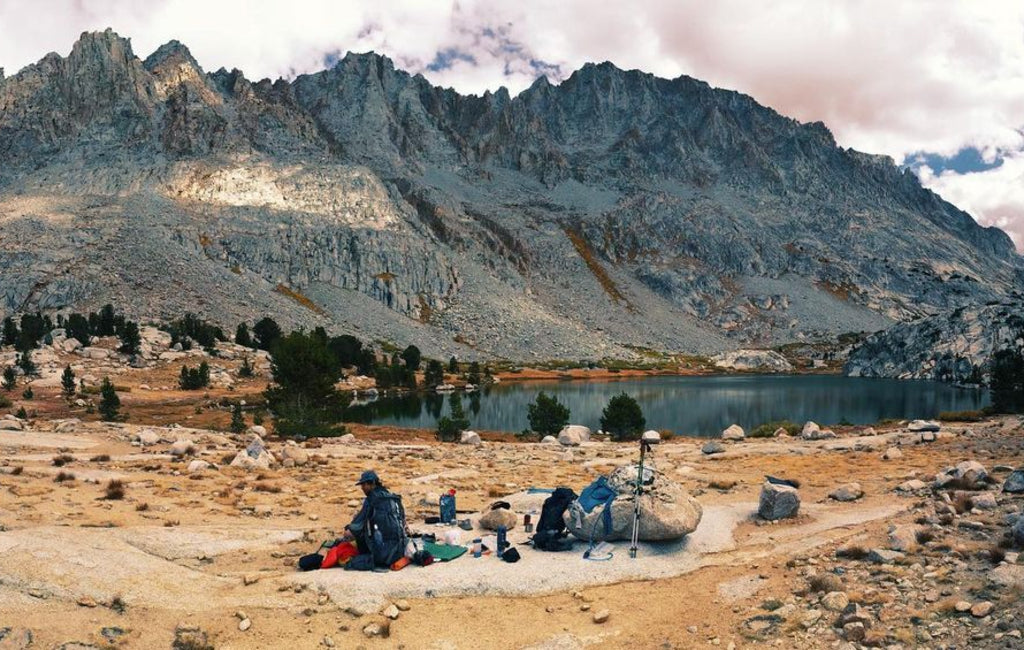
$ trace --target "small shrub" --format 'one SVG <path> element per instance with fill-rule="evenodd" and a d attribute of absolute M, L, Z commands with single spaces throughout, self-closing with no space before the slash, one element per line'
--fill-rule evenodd
<path fill-rule="evenodd" d="M 18 419 L 24 420 L 28 418 L 28 414 L 25 408 L 22 405 L 17 411 L 15 415 Z"/>
<path fill-rule="evenodd" d="M 782 428 L 786 430 L 789 435 L 798 435 L 803 427 L 789 420 L 779 420 L 777 421 L 771 421 L 760 425 L 748 433 L 746 437 L 753 438 L 768 438 L 773 437 L 776 430 Z"/>
<path fill-rule="evenodd" d="M 986 415 L 982 410 L 965 410 L 963 411 L 944 411 L 939 413 L 937 417 L 938 421 L 955 422 L 977 422 L 985 419 Z"/>
<path fill-rule="evenodd" d="M 135 506 L 135 510 L 138 512 L 144 512 L 149 510 L 149 504 L 145 502 L 141 502 L 143 503 L 139 503 Z"/>
<path fill-rule="evenodd" d="M 14 476 L 18 476 L 22 474 L 24 470 L 24 466 L 15 466 L 11 471 L 11 475 Z"/>
<path fill-rule="evenodd" d="M 61 471 L 55 477 L 54 481 L 58 483 L 70 482 L 75 480 L 75 475 L 71 473 L 67 472 Z"/>
<path fill-rule="evenodd" d="M 915 536 L 917 543 L 924 546 L 935 539 L 935 535 L 932 531 L 923 529 L 916 531 Z"/>
<path fill-rule="evenodd" d="M 10 408 L 13 404 L 12 402 L 6 395 L 0 394 L 0 409 Z"/>
<path fill-rule="evenodd" d="M 68 454 L 61 454 L 52 458 L 52 465 L 56 467 L 62 467 L 74 461 L 74 457 Z"/>
<path fill-rule="evenodd" d="M 278 485 L 264 482 L 259 482 L 254 485 L 254 490 L 261 492 L 276 494 L 281 492 L 282 488 Z"/>
<path fill-rule="evenodd" d="M 112 610 L 119 614 L 123 614 L 127 610 L 127 605 L 122 596 L 120 595 L 115 595 L 112 599 L 108 606 Z"/>
<path fill-rule="evenodd" d="M 32 400 L 34 397 L 34 392 L 30 386 L 26 387 L 22 394 L 23 399 L 28 400 Z"/>
<path fill-rule="evenodd" d="M 1006 551 L 998 546 L 994 546 L 986 551 L 987 558 L 992 565 L 997 565 L 1004 561 L 1006 557 Z"/>
<path fill-rule="evenodd" d="M 108 483 L 106 487 L 104 499 L 109 500 L 122 500 L 125 495 L 125 487 L 121 480 L 112 479 Z"/>
<path fill-rule="evenodd" d="M 958 514 L 963 514 L 972 510 L 974 506 L 973 498 L 969 495 L 960 493 L 954 498 L 953 505 Z"/>
<path fill-rule="evenodd" d="M 103 462 L 109 462 L 112 458 L 107 454 L 98 455 L 94 456 L 89 460 L 92 462 L 102 463 Z"/>
<path fill-rule="evenodd" d="M 809 587 L 812 592 L 821 593 L 828 593 L 842 590 L 842 582 L 839 577 L 831 573 L 823 573 L 811 577 L 808 582 Z"/>

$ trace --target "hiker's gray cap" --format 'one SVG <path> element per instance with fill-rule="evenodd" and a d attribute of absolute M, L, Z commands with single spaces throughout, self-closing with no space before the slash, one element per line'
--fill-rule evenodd
<path fill-rule="evenodd" d="M 365 470 L 361 475 L 356 485 L 360 485 L 367 482 L 374 483 L 379 483 L 379 478 L 375 471 L 371 470 Z"/>

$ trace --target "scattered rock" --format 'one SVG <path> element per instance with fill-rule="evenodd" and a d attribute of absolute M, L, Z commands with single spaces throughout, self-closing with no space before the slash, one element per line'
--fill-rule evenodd
<path fill-rule="evenodd" d="M 403 599 L 404 600 L 398 600 L 394 602 L 394 604 L 398 610 L 403 612 L 408 611 L 412 608 L 408 601 Z"/>
<path fill-rule="evenodd" d="M 955 611 L 961 613 L 965 613 L 971 610 L 972 606 L 971 602 L 965 601 L 957 601 L 954 606 Z"/>
<path fill-rule="evenodd" d="M 989 601 L 984 601 L 976 604 L 971 607 L 970 610 L 971 615 L 977 618 L 983 618 L 991 614 L 994 609 L 994 604 Z"/>
<path fill-rule="evenodd" d="M 829 497 L 837 501 L 846 502 L 854 501 L 861 498 L 864 494 L 859 483 L 848 483 L 837 488 L 830 493 Z"/>
<path fill-rule="evenodd" d="M 766 481 L 763 485 L 759 500 L 758 515 L 763 519 L 771 521 L 794 517 L 798 514 L 800 499 L 797 489 L 790 486 L 774 484 Z"/>
<path fill-rule="evenodd" d="M 821 603 L 824 608 L 833 612 L 841 612 L 849 605 L 849 597 L 845 592 L 839 591 L 835 591 L 829 593 L 822 597 Z"/>
<path fill-rule="evenodd" d="M 607 609 L 602 609 L 597 611 L 592 615 L 592 619 L 594 623 L 599 624 L 603 624 L 609 619 L 610 615 L 610 611 Z"/>
<path fill-rule="evenodd" d="M 933 485 L 936 489 L 951 487 L 956 487 L 960 489 L 973 490 L 984 489 L 988 484 L 988 474 L 983 465 L 975 461 L 964 461 L 952 467 L 948 467 L 936 475 Z"/>
<path fill-rule="evenodd" d="M 542 444 L 552 445 L 553 444 L 559 444 L 559 440 L 553 436 L 549 435 L 543 437 L 541 441 Z"/>
<path fill-rule="evenodd" d="M 304 449 L 296 445 L 286 445 L 281 453 L 282 460 L 289 460 L 293 462 L 295 466 L 305 466 L 309 461 L 309 453 Z"/>
<path fill-rule="evenodd" d="M 397 619 L 399 616 L 399 610 L 395 604 L 391 604 L 380 613 L 387 618 L 393 620 Z"/>
<path fill-rule="evenodd" d="M 390 621 L 386 620 L 382 622 L 372 622 L 363 627 L 362 631 L 365 636 L 369 638 L 379 637 L 386 638 L 390 635 Z"/>
<path fill-rule="evenodd" d="M 908 526 L 890 526 L 888 533 L 888 544 L 890 550 L 902 552 L 907 552 L 917 547 L 916 536 L 916 531 L 912 528 Z"/>
<path fill-rule="evenodd" d="M 1004 482 L 1002 489 L 1002 492 L 1016 494 L 1024 493 L 1024 469 L 1017 469 L 1010 473 Z"/>
<path fill-rule="evenodd" d="M 866 559 L 872 563 L 881 564 L 892 564 L 905 557 L 904 552 L 886 549 L 872 549 L 868 554 Z"/>
<path fill-rule="evenodd" d="M 914 492 L 926 489 L 927 488 L 927 484 L 920 480 L 916 479 L 911 479 L 897 486 L 896 490 L 902 492 Z"/>
<path fill-rule="evenodd" d="M 733 441 L 744 440 L 746 436 L 743 428 L 736 424 L 734 424 L 722 431 L 721 438 L 723 440 L 729 440 Z"/>
<path fill-rule="evenodd" d="M 500 526 L 504 526 L 508 530 L 512 530 L 517 524 L 517 515 L 508 509 L 502 508 L 497 508 L 489 511 L 482 515 L 479 520 L 479 525 L 483 528 L 489 530 L 496 531 Z"/>
<path fill-rule="evenodd" d="M 23 423 L 19 420 L 11 418 L 0 419 L 0 430 L 17 431 L 23 431 L 24 429 Z"/>
<path fill-rule="evenodd" d="M 940 425 L 937 421 L 913 420 L 907 427 L 908 430 L 912 432 L 936 432 L 940 431 Z"/>
<path fill-rule="evenodd" d="M 889 447 L 884 453 L 882 457 L 883 460 L 894 460 L 901 459 L 903 455 L 901 450 L 897 447 Z"/>
<path fill-rule="evenodd" d="M 577 446 L 584 442 L 589 441 L 591 436 L 591 430 L 585 426 L 577 425 L 566 425 L 560 432 L 558 436 L 558 442 L 566 446 Z"/>
<path fill-rule="evenodd" d="M 701 450 L 703 454 L 709 455 L 721 453 L 725 451 L 725 446 L 721 442 L 715 441 L 709 441 L 702 446 Z"/>
<path fill-rule="evenodd" d="M 482 444 L 481 438 L 477 432 L 473 431 L 462 431 L 460 439 L 460 444 L 462 444 L 478 446 Z"/>
<path fill-rule="evenodd" d="M 206 461 L 197 459 L 190 462 L 186 471 L 189 474 L 200 473 L 212 469 L 212 465 Z"/>
<path fill-rule="evenodd" d="M 170 455 L 177 457 L 183 457 L 187 455 L 193 455 L 196 449 L 193 441 L 186 439 L 179 439 L 170 446 Z"/>

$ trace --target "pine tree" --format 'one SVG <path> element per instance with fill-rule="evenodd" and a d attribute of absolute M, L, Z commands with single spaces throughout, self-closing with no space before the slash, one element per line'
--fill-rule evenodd
<path fill-rule="evenodd" d="M 105 377 L 101 385 L 101 400 L 98 407 L 101 417 L 105 421 L 117 421 L 121 418 L 120 409 L 121 403 L 114 386 L 108 377 Z"/>
<path fill-rule="evenodd" d="M 458 374 L 459 370 L 458 363 L 456 357 L 452 356 L 449 361 L 447 370 L 449 374 Z"/>
<path fill-rule="evenodd" d="M 405 361 L 406 367 L 413 371 L 419 370 L 421 362 L 421 351 L 414 345 L 409 345 L 401 354 L 402 359 Z"/>
<path fill-rule="evenodd" d="M 612 397 L 604 410 L 600 421 L 602 429 L 610 434 L 613 441 L 627 441 L 639 439 L 641 433 L 646 423 L 641 408 L 636 400 L 625 393 Z"/>
<path fill-rule="evenodd" d="M 235 341 L 236 344 L 241 346 L 250 348 L 254 347 L 252 337 L 248 328 L 247 324 L 243 322 L 239 324 L 236 330 Z"/>
<path fill-rule="evenodd" d="M 239 403 L 235 403 L 232 409 L 232 414 L 230 426 L 230 430 L 235 433 L 243 433 L 246 429 L 246 424 L 243 416 L 241 404 Z"/>
<path fill-rule="evenodd" d="M 4 369 L 2 385 L 6 391 L 12 391 L 16 385 L 16 372 L 13 367 L 9 366 Z"/>
<path fill-rule="evenodd" d="M 12 317 L 8 316 L 3 321 L 2 339 L 1 343 L 4 345 L 13 347 L 17 345 L 19 336 L 17 325 Z"/>
<path fill-rule="evenodd" d="M 440 361 L 431 359 L 428 363 L 424 375 L 424 385 L 429 388 L 434 388 L 444 382 L 444 370 Z"/>
<path fill-rule="evenodd" d="M 128 320 L 124 325 L 120 336 L 122 344 L 119 349 L 120 352 L 133 356 L 138 354 L 141 341 L 138 325 L 134 322 Z"/>
<path fill-rule="evenodd" d="M 467 377 L 467 382 L 476 386 L 480 386 L 481 380 L 480 363 L 474 360 L 471 364 Z"/>
<path fill-rule="evenodd" d="M 69 364 L 67 365 L 62 374 L 61 381 L 63 394 L 66 398 L 70 398 L 74 396 L 76 388 L 76 376 Z"/>
<path fill-rule="evenodd" d="M 17 364 L 22 370 L 26 376 L 37 374 L 37 368 L 31 357 L 31 350 L 24 350 L 17 359 Z"/>
<path fill-rule="evenodd" d="M 535 402 L 528 406 L 528 420 L 532 430 L 542 435 L 555 435 L 568 423 L 570 416 L 570 409 L 559 402 L 556 396 L 549 396 L 542 390 L 537 396 Z"/>
<path fill-rule="evenodd" d="M 244 357 L 241 365 L 238 371 L 238 376 L 241 378 L 250 378 L 254 376 L 254 370 L 252 365 L 250 362 L 248 357 Z"/>

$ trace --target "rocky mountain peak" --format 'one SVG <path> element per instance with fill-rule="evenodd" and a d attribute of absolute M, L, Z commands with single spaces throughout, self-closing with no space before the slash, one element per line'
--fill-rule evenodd
<path fill-rule="evenodd" d="M 524 346 L 548 356 L 629 354 L 622 345 L 693 351 L 823 338 L 1004 297 L 1021 286 L 1024 266 L 1004 232 L 979 226 L 967 215 L 927 190 L 888 159 L 839 148 L 825 124 L 801 124 L 746 96 L 684 76 L 670 80 L 604 63 L 586 65 L 555 86 L 544 76 L 513 98 L 506 89 L 468 97 L 396 68 L 391 59 L 372 52 L 348 54 L 330 69 L 288 80 L 249 82 L 239 69 L 205 73 L 185 46 L 173 40 L 140 62 L 128 41 L 109 31 L 84 34 L 67 58 L 54 54 L 0 82 L 0 216 L 0 239 L 1 305 L 15 311 L 83 303 L 158 304 L 139 315 L 147 317 L 171 304 L 179 313 L 204 305 L 211 318 L 281 312 L 285 295 L 327 322 L 375 327 L 386 321 L 397 342 L 471 341 L 478 351 L 520 357 Z M 40 191 L 39 202 L 105 192 L 104 224 L 131 223 L 130 229 L 90 229 L 77 219 L 29 219 L 2 198 Z M 90 276 L 87 257 L 102 249 L 118 254 Z M 131 268 L 112 296 L 104 268 Z M 163 284 L 167 270 L 187 267 L 197 274 Z M 95 203 L 65 209 L 93 214 Z M 45 242 L 25 250 L 20 241 Z"/>

